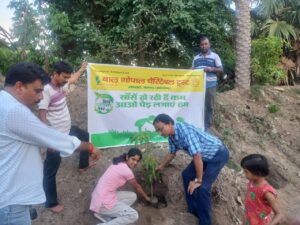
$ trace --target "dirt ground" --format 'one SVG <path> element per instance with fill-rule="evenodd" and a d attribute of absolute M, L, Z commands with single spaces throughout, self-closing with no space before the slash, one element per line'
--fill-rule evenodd
<path fill-rule="evenodd" d="M 240 159 L 248 153 L 261 153 L 267 156 L 271 164 L 271 174 L 268 179 L 278 191 L 281 207 L 289 217 L 294 218 L 300 215 L 300 129 L 300 86 L 286 87 L 273 87 L 267 86 L 261 91 L 261 95 L 257 97 L 257 93 L 249 94 L 241 94 L 235 90 L 217 94 L 217 99 L 213 130 L 229 147 L 231 154 L 230 162 L 227 167 L 223 169 L 213 188 L 213 225 L 228 225 L 241 224 L 243 212 L 243 201 L 245 193 L 246 180 L 239 166 Z M 94 225 L 98 223 L 89 210 L 90 195 L 98 179 L 111 162 L 112 157 L 127 151 L 128 147 L 104 149 L 103 158 L 92 168 L 83 173 L 78 173 L 78 154 L 63 159 L 57 178 L 59 198 L 65 209 L 62 214 L 54 214 L 45 209 L 42 205 L 36 206 L 39 215 L 37 219 L 33 221 L 33 225 Z M 167 188 L 165 195 L 168 203 L 167 207 L 158 209 L 145 205 L 142 201 L 138 201 L 134 206 L 139 212 L 139 219 L 136 225 L 198 225 L 196 218 L 186 212 L 186 206 L 183 193 L 181 177 L 181 170 L 192 160 L 186 155 L 181 152 L 163 173 L 163 178 Z M 80 85 L 69 97 L 69 106 L 74 124 L 86 129 L 87 114 L 86 109 L 87 102 L 86 89 L 85 85 Z M 143 150 L 150 148 L 152 153 L 160 160 L 168 148 L 165 142 L 148 146 L 138 146 Z M 273 104 L 278 106 L 279 111 L 275 113 L 270 113 L 267 108 Z"/>

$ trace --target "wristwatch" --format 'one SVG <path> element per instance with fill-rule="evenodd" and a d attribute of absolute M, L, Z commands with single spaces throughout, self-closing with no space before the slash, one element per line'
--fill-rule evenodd
<path fill-rule="evenodd" d="M 195 177 L 194 182 L 197 183 L 201 184 L 203 182 L 197 178 L 196 179 Z"/>

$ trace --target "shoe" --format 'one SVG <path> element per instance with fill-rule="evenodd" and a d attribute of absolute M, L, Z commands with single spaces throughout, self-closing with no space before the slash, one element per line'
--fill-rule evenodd
<path fill-rule="evenodd" d="M 30 216 L 31 220 L 35 220 L 38 216 L 37 211 L 34 207 L 33 209 L 31 205 L 29 211 L 30 212 Z"/>
<path fill-rule="evenodd" d="M 94 213 L 94 216 L 98 219 L 103 223 L 108 222 L 113 219 L 110 217 L 111 216 L 96 213 Z"/>

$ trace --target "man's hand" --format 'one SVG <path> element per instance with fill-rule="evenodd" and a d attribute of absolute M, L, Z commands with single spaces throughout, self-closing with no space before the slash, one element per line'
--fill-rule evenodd
<path fill-rule="evenodd" d="M 93 153 L 92 151 L 91 157 L 93 160 L 94 161 L 98 161 L 102 156 L 102 151 L 100 149 L 96 148 L 94 148 Z"/>
<path fill-rule="evenodd" d="M 85 61 L 83 61 L 81 65 L 81 68 L 79 70 L 81 73 L 82 74 L 86 71 L 88 63 Z"/>
<path fill-rule="evenodd" d="M 214 68 L 212 67 L 205 67 L 204 70 L 206 72 L 213 72 L 214 70 Z"/>
<path fill-rule="evenodd" d="M 70 84 L 73 84 L 77 82 L 79 78 L 86 70 L 88 63 L 84 61 L 83 62 L 80 69 L 74 73 L 72 75 L 68 80 L 69 85 Z"/>
<path fill-rule="evenodd" d="M 195 189 L 201 186 L 201 183 L 196 182 L 194 181 L 190 181 L 189 184 L 188 189 L 188 193 L 192 195 Z"/>
<path fill-rule="evenodd" d="M 158 167 L 157 165 L 156 171 L 159 172 L 163 172 L 161 171 L 165 168 L 164 167 L 161 163 Z"/>

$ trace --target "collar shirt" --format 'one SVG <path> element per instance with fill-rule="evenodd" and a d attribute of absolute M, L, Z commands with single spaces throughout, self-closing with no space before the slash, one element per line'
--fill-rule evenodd
<path fill-rule="evenodd" d="M 206 67 L 215 67 L 222 68 L 222 64 L 219 56 L 215 53 L 210 50 L 209 51 L 207 55 L 203 55 L 202 52 L 195 56 L 192 64 L 192 68 L 197 69 L 203 69 Z M 217 75 L 216 73 L 208 72 L 206 74 L 206 88 L 215 87 L 217 86 Z"/>
<path fill-rule="evenodd" d="M 21 103 L 6 91 L 0 91 L 0 119 L 1 117 L 0 129 L 0 208 L 16 204 L 24 205 L 39 204 L 45 201 L 45 196 L 42 185 L 43 171 L 43 164 L 40 151 L 40 147 L 44 147 L 54 149 L 63 149 L 61 156 L 70 155 L 80 145 L 80 141 L 76 137 L 72 137 L 66 134 L 63 134 L 49 127 L 43 123 L 31 112 L 29 108 Z"/>
<path fill-rule="evenodd" d="M 211 159 L 215 156 L 216 153 L 223 144 L 218 138 L 208 133 L 201 130 L 192 125 L 182 122 L 177 122 L 174 126 L 175 133 L 173 136 L 169 136 L 168 140 L 169 142 L 169 149 L 170 153 L 174 153 L 178 150 L 181 149 L 187 152 L 191 157 L 199 153 L 200 153 L 204 161 Z"/>

